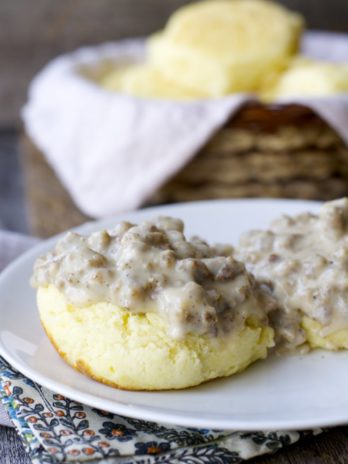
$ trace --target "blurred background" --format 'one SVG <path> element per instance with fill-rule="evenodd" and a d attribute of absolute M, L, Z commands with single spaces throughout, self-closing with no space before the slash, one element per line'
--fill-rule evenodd
<path fill-rule="evenodd" d="M 0 41 L 1 70 L 0 75 L 0 123 L 2 128 L 12 128 L 15 123 L 19 121 L 19 111 L 25 100 L 27 86 L 32 77 L 50 59 L 61 53 L 73 50 L 80 46 L 100 43 L 128 37 L 146 36 L 161 28 L 172 12 L 182 5 L 190 2 L 181 0 L 32 0 L 26 3 L 22 0 L 1 0 L 0 5 L 0 16 L 1 20 Z M 278 2 L 302 13 L 306 19 L 308 28 L 341 31 L 348 31 L 348 2 L 344 0 L 284 0 Z"/>
<path fill-rule="evenodd" d="M 0 5 L 0 55 L 1 59 L 0 78 L 0 228 L 25 232 L 29 232 L 28 219 L 24 195 L 22 169 L 18 153 L 18 135 L 21 129 L 20 110 L 25 101 L 28 84 L 32 78 L 50 59 L 63 52 L 73 50 L 82 45 L 95 44 L 127 37 L 145 36 L 162 27 L 170 14 L 176 9 L 187 2 L 183 0 L 33 0 L 27 2 L 21 0 L 1 0 Z M 306 19 L 308 28 L 347 32 L 348 2 L 341 0 L 285 0 L 280 2 L 290 8 L 301 12 Z"/>

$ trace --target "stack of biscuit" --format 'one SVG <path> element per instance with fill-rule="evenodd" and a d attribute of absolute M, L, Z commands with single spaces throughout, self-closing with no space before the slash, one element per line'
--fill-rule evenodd
<path fill-rule="evenodd" d="M 132 95 L 139 98 L 181 100 L 217 98 L 239 92 L 250 92 L 258 94 L 264 104 L 247 105 L 221 130 L 210 141 L 193 160 L 156 194 L 151 202 L 163 202 L 236 197 L 283 197 L 327 200 L 348 194 L 348 151 L 342 140 L 329 126 L 310 110 L 302 106 L 271 104 L 279 99 L 300 96 L 330 96 L 348 92 L 348 64 L 320 62 L 301 57 L 299 50 L 303 27 L 302 17 L 276 3 L 265 0 L 207 0 L 184 6 L 172 15 L 165 28 L 148 39 L 146 62 L 131 65 L 126 69 L 116 69 L 103 79 L 102 85 L 108 89 Z"/>
<path fill-rule="evenodd" d="M 300 15 L 290 11 L 278 4 L 265 0 L 205 0 L 182 7 L 171 16 L 165 28 L 149 37 L 146 42 L 146 56 L 144 61 L 126 65 L 122 64 L 101 75 L 100 82 L 102 86 L 108 89 L 142 98 L 153 99 L 186 100 L 217 98 L 235 93 L 246 92 L 256 93 L 263 101 L 274 101 L 280 98 L 304 96 L 327 96 L 348 92 L 348 63 L 318 61 L 301 55 L 299 46 L 301 41 L 304 21 Z"/>
<path fill-rule="evenodd" d="M 310 110 L 299 105 L 267 106 L 259 104 L 249 104 L 243 108 L 226 126 L 217 133 L 192 161 L 173 178 L 153 197 L 152 201 L 157 202 L 189 201 L 207 198 L 268 197 L 300 198 L 324 200 L 331 199 L 348 194 L 348 148 L 336 133 L 323 121 Z"/>
<path fill-rule="evenodd" d="M 298 51 L 303 25 L 301 16 L 288 10 L 280 5 L 266 0 L 207 0 L 200 2 L 186 5 L 175 12 L 168 21 L 164 29 L 147 38 L 147 54 L 144 62 L 118 67 L 102 76 L 101 83 L 105 88 L 143 98 L 184 100 L 202 98 L 215 98 L 238 92 L 261 92 L 268 87 L 285 68 Z"/>

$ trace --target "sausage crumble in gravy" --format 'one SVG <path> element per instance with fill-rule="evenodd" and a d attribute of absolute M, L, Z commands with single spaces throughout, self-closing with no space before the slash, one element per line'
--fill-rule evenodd
<path fill-rule="evenodd" d="M 256 230 L 245 233 L 241 238 L 236 254 L 236 258 L 246 263 L 247 270 L 252 273 L 261 283 L 265 284 L 281 306 L 281 310 L 272 314 L 272 321 L 277 335 L 287 341 L 288 347 L 295 347 L 306 341 L 301 326 L 302 317 L 306 316 L 320 323 L 322 327 L 322 336 L 330 335 L 336 331 L 348 327 L 348 199 L 344 198 L 323 204 L 318 215 L 307 213 L 298 215 L 294 217 L 284 216 L 274 221 L 268 230 Z"/>
<path fill-rule="evenodd" d="M 100 302 L 109 302 L 136 313 L 157 312 L 168 321 L 171 335 L 179 338 L 190 332 L 201 334 L 208 334 L 213 337 L 228 333 L 232 330 L 240 330 L 249 320 L 267 324 L 267 312 L 274 307 L 274 300 L 261 287 L 250 273 L 246 272 L 244 265 L 233 258 L 231 247 L 221 246 L 212 247 L 198 237 L 194 237 L 189 241 L 185 236 L 182 220 L 159 216 L 155 221 L 135 225 L 127 222 L 122 222 L 112 230 L 102 230 L 86 236 L 71 232 L 65 235 L 57 244 L 54 250 L 39 258 L 35 263 L 32 283 L 34 287 L 53 285 L 59 289 L 74 306 L 81 307 Z"/>

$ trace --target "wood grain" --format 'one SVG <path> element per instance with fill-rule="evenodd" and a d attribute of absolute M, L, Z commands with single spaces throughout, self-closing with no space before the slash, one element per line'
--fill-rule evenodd
<path fill-rule="evenodd" d="M 32 462 L 29 458 L 19 437 L 14 429 L 0 426 L 0 464 L 29 464 Z"/>
<path fill-rule="evenodd" d="M 341 427 L 332 429 L 318 436 L 296 444 L 285 449 L 271 456 L 266 456 L 254 459 L 249 461 L 250 464 L 348 464 L 348 427 Z"/>
<path fill-rule="evenodd" d="M 17 131 L 13 130 L 0 130 L 0 228 L 10 230 L 14 230 L 23 233 L 28 233 L 27 220 L 23 196 L 23 181 L 22 174 L 19 168 L 19 162 L 17 150 Z"/>

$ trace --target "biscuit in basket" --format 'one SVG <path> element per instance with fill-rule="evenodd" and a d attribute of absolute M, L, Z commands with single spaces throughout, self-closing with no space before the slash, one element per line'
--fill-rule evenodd
<path fill-rule="evenodd" d="M 184 235 L 182 222 L 171 218 L 160 218 L 153 222 L 146 222 L 137 226 L 124 222 L 111 231 L 102 231 L 86 236 L 70 233 L 59 241 L 55 249 L 36 261 L 32 283 L 38 288 L 37 299 L 41 321 L 50 339 L 62 357 L 74 368 L 101 382 L 120 388 L 134 390 L 157 390 L 187 388 L 218 377 L 229 376 L 244 369 L 253 362 L 266 357 L 269 348 L 273 346 L 273 330 L 268 323 L 268 312 L 275 309 L 274 301 L 245 269 L 243 265 L 232 258 L 231 251 L 225 247 L 212 247 L 198 238 L 187 240 Z"/>
<path fill-rule="evenodd" d="M 271 74 L 278 73 L 297 50 L 302 27 L 302 19 L 298 14 L 292 13 L 281 6 L 264 0 L 207 0 L 182 7 L 173 14 L 163 32 L 155 34 L 149 41 L 149 60 L 164 75 L 170 80 L 188 88 L 192 88 L 209 96 L 214 97 L 236 92 L 257 90 Z"/>
<path fill-rule="evenodd" d="M 348 63 L 333 63 L 317 61 L 301 58 L 296 58 L 291 64 L 287 70 L 279 76 L 278 80 L 276 80 L 274 86 L 269 89 L 264 91 L 267 100 L 291 97 L 306 96 L 316 96 L 323 97 L 348 92 Z"/>
<path fill-rule="evenodd" d="M 105 76 L 101 83 L 105 88 L 141 98 L 158 99 L 190 100 L 205 97 L 202 93 L 185 87 L 169 80 L 160 73 L 157 69 L 146 63 L 141 63 L 124 68 L 116 69 Z"/>

